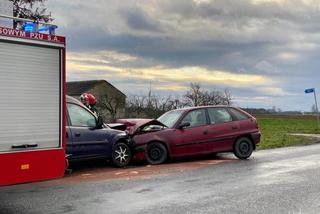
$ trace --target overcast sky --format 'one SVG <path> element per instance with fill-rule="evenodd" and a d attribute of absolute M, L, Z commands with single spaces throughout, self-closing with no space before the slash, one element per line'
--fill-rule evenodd
<path fill-rule="evenodd" d="M 173 94 L 177 96 L 185 91 L 191 82 L 197 82 L 207 89 L 229 89 L 232 93 L 235 105 L 246 107 L 262 107 L 269 108 L 276 106 L 284 110 L 310 110 L 313 103 L 313 96 L 304 94 L 304 88 L 314 87 L 320 90 L 319 72 L 320 64 L 320 0 L 139 0 L 135 1 L 103 0 L 79 0 L 75 1 L 49 0 L 46 4 L 59 28 L 57 33 L 67 37 L 68 51 L 67 81 L 98 79 L 105 79 L 127 94 L 140 94 L 149 90 L 150 82 L 154 93 L 161 95 Z"/>

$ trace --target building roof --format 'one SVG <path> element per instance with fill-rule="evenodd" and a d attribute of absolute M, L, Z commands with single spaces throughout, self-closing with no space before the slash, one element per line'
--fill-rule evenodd
<path fill-rule="evenodd" d="M 105 80 L 89 80 L 87 81 L 81 81 L 67 82 L 67 94 L 71 96 L 78 96 L 85 92 L 87 92 L 93 88 L 97 85 L 102 84 L 106 84 L 110 86 L 126 97 L 126 95 L 114 86 Z"/>

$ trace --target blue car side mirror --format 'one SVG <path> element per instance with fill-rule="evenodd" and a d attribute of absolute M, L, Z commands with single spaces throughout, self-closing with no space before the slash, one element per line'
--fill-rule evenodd
<path fill-rule="evenodd" d="M 104 121 L 103 123 L 103 118 L 100 116 L 98 116 L 96 124 L 96 128 L 95 126 L 96 129 L 101 129 L 103 127 Z"/>

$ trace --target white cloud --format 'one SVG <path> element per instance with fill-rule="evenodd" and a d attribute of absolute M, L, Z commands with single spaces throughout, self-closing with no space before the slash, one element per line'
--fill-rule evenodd
<path fill-rule="evenodd" d="M 296 94 L 285 91 L 283 88 L 273 87 L 261 87 L 256 89 L 257 91 L 263 94 L 266 94 L 270 96 L 295 96 Z"/>
<path fill-rule="evenodd" d="M 280 52 L 282 53 L 278 53 L 276 56 L 279 60 L 286 61 L 296 61 L 300 59 L 300 55 L 296 53 L 288 52 Z"/>
<path fill-rule="evenodd" d="M 274 66 L 269 62 L 265 60 L 259 62 L 253 67 L 260 71 L 267 74 L 276 74 L 280 72 L 279 69 Z"/>

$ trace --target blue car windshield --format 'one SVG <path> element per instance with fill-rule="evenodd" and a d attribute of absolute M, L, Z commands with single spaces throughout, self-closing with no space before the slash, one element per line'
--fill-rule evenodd
<path fill-rule="evenodd" d="M 173 127 L 176 123 L 182 114 L 184 112 L 181 110 L 176 110 L 174 111 L 170 111 L 164 114 L 157 119 L 159 121 L 165 125 L 169 128 L 173 128 Z"/>

